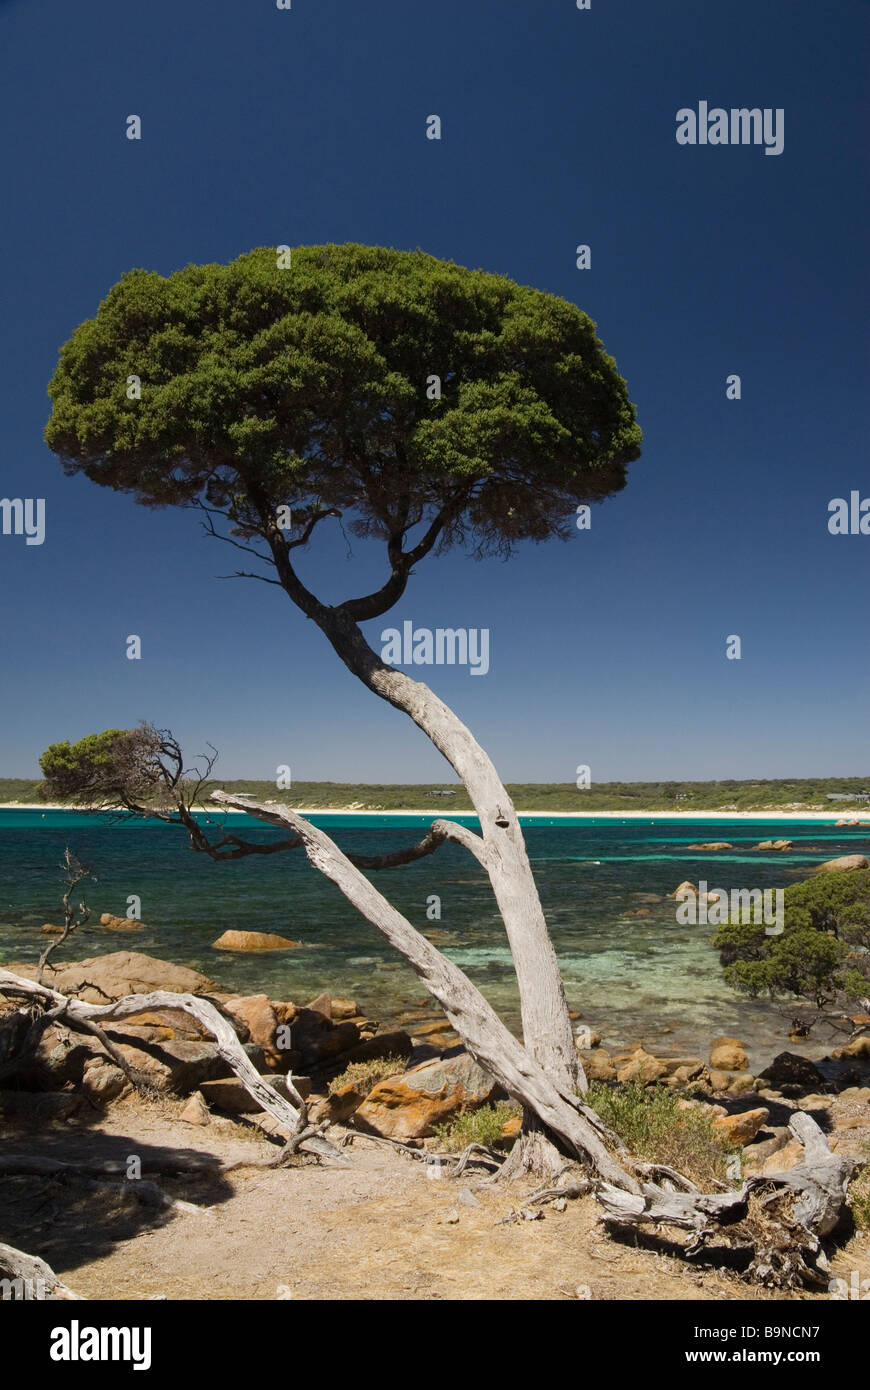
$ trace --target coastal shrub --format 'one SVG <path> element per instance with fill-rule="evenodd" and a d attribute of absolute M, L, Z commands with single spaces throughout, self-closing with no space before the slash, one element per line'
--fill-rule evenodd
<path fill-rule="evenodd" d="M 849 1189 L 849 1202 L 856 1227 L 860 1229 L 870 1229 L 870 1145 L 866 1145 L 864 1149 L 865 1166 L 857 1177 L 852 1182 Z"/>
<path fill-rule="evenodd" d="M 489 1147 L 496 1147 L 502 1140 L 502 1131 L 509 1120 L 521 1113 L 519 1105 L 506 1101 L 499 1101 L 494 1105 L 487 1105 L 474 1110 L 460 1112 L 448 1121 L 434 1127 L 434 1132 L 443 1149 L 449 1152 L 461 1151 L 473 1142 Z"/>
<path fill-rule="evenodd" d="M 366 1059 L 352 1063 L 329 1083 L 329 1095 L 351 1083 L 359 1093 L 366 1095 L 382 1080 L 402 1072 L 406 1069 L 406 1060 L 398 1056 L 389 1056 L 381 1058 Z"/>
<path fill-rule="evenodd" d="M 85 736 L 73 745 L 66 741 L 50 745 L 38 760 L 45 779 L 39 789 L 40 799 L 88 806 L 123 807 L 137 811 L 148 806 L 155 815 L 173 806 L 178 796 L 208 785 L 203 777 L 195 777 L 189 787 L 187 774 L 182 767 L 180 749 L 168 733 L 143 723 L 138 728 L 125 730 L 113 728 Z"/>
<path fill-rule="evenodd" d="M 870 868 L 846 872 L 820 874 L 784 889 L 784 931 L 778 935 L 766 935 L 764 925 L 750 923 L 744 913 L 739 921 L 720 925 L 712 943 L 719 950 L 725 980 L 735 988 L 755 997 L 764 993 L 772 997 L 787 995 L 812 1002 L 818 1009 L 828 1006 L 841 995 L 844 1003 L 870 993 Z"/>
<path fill-rule="evenodd" d="M 679 1108 L 680 1096 L 668 1088 L 656 1086 L 648 1087 L 637 1081 L 611 1086 L 606 1083 L 593 1081 L 583 1099 L 608 1127 L 614 1131 L 637 1158 L 674 1167 L 702 1187 L 713 1181 L 726 1181 L 729 1161 L 737 1151 L 722 1138 L 714 1128 L 712 1113 L 708 1115 L 703 1107 Z"/>

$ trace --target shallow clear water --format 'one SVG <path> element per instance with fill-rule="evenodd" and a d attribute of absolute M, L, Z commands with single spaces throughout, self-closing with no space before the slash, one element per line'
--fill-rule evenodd
<path fill-rule="evenodd" d="M 35 960 L 46 942 L 40 925 L 60 919 L 61 877 L 58 863 L 66 845 L 95 868 L 100 882 L 87 888 L 92 921 L 65 956 L 72 959 L 119 949 L 140 950 L 200 969 L 228 988 L 301 1001 L 322 991 L 355 998 L 365 1012 L 387 1024 L 408 1005 L 427 997 L 410 969 L 327 881 L 309 867 L 301 851 L 219 865 L 190 851 L 182 831 L 156 823 L 102 818 L 81 812 L 0 811 L 0 960 Z M 678 926 L 673 900 L 664 899 L 682 880 L 706 879 L 712 889 L 783 887 L 808 875 L 814 864 L 843 853 L 867 852 L 869 831 L 816 822 L 642 821 L 591 820 L 581 824 L 526 824 L 527 844 L 572 1006 L 612 1044 L 644 1042 L 673 1051 L 706 1052 L 711 1036 L 736 1033 L 750 1046 L 750 1064 L 759 1066 L 787 1044 L 787 1019 L 770 1005 L 738 997 L 723 984 L 711 926 Z M 468 973 L 512 1028 L 520 1022 L 510 953 L 484 872 L 459 846 L 447 845 L 426 860 L 371 876 L 397 907 Z M 347 850 L 376 855 L 414 842 L 432 817 L 355 818 L 351 813 L 313 816 Z M 214 950 L 211 943 L 228 928 L 270 930 L 303 942 L 305 949 L 278 953 L 231 954 Z M 128 894 L 139 895 L 145 930 L 121 937 L 98 927 L 101 912 L 126 915 Z M 248 839 L 268 841 L 279 834 L 240 815 L 226 819 Z M 790 853 L 753 852 L 752 845 L 769 838 L 793 840 Z M 687 849 L 690 842 L 728 840 L 735 849 L 711 854 Z M 427 898 L 441 899 L 441 920 L 427 920 Z M 644 908 L 650 916 L 628 916 Z"/>

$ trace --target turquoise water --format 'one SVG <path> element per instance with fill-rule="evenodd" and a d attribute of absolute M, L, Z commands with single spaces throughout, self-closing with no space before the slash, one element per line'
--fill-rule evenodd
<path fill-rule="evenodd" d="M 46 942 L 40 925 L 60 919 L 61 877 L 58 863 L 66 845 L 95 868 L 99 881 L 86 891 L 94 915 L 68 959 L 132 948 L 198 968 L 229 988 L 301 1001 L 321 992 L 354 997 L 365 1012 L 387 1024 L 411 1003 L 426 997 L 413 973 L 328 881 L 309 867 L 301 851 L 219 865 L 189 850 L 183 831 L 163 824 L 74 812 L 0 811 L 0 960 L 34 961 Z M 868 851 L 870 832 L 819 822 L 589 819 L 580 825 L 555 816 L 525 824 L 524 834 L 572 1006 L 613 1045 L 640 1042 L 702 1052 L 717 1033 L 735 1033 L 748 1043 L 753 1066 L 787 1045 L 787 1021 L 770 1005 L 737 997 L 723 984 L 710 926 L 677 926 L 673 901 L 664 899 L 683 880 L 705 878 L 712 889 L 783 887 L 808 875 L 814 864 L 837 855 Z M 467 973 L 513 1027 L 518 1028 L 518 1007 L 511 959 L 483 870 L 458 846 L 446 845 L 429 859 L 371 876 L 395 905 Z M 351 813 L 323 813 L 311 817 L 350 852 L 378 855 L 415 841 L 433 816 L 356 817 Z M 214 950 L 212 942 L 227 928 L 270 930 L 305 943 L 302 950 L 237 955 Z M 125 915 L 130 894 L 139 895 L 145 929 L 133 935 L 110 934 L 98 926 L 101 912 Z M 266 842 L 280 834 L 239 814 L 217 818 L 249 839 Z M 752 852 L 754 843 L 788 837 L 795 845 L 787 854 Z M 688 849 L 690 842 L 728 840 L 734 850 L 707 854 Z M 441 920 L 427 920 L 427 898 L 441 899 Z M 474 827 L 474 816 L 450 816 Z"/>

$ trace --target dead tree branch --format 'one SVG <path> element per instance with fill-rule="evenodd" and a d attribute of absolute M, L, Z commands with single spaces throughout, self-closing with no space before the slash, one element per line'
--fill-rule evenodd
<path fill-rule="evenodd" d="M 849 1183 L 860 1162 L 831 1152 L 821 1129 L 807 1113 L 793 1114 L 789 1127 L 805 1148 L 805 1164 L 782 1172 L 748 1178 L 739 1189 L 715 1194 L 671 1190 L 645 1182 L 639 1195 L 601 1183 L 595 1195 L 605 1210 L 603 1223 L 622 1232 L 647 1225 L 663 1225 L 686 1229 L 694 1234 L 684 1253 L 693 1257 L 714 1244 L 746 1253 L 749 1258 L 747 1276 L 771 1287 L 789 1288 L 802 1284 L 825 1286 L 828 1266 L 820 1240 L 833 1232 L 843 1214 Z"/>
<path fill-rule="evenodd" d="M 71 999 L 47 987 L 0 969 L 0 992 L 15 997 L 39 997 L 63 1005 L 70 1021 L 90 1024 L 126 1018 L 141 1012 L 167 1008 L 182 1010 L 197 1019 L 214 1038 L 221 1056 L 239 1078 L 251 1096 L 294 1136 L 306 1116 L 305 1105 L 289 1075 L 284 1079 L 290 1100 L 285 1100 L 256 1070 L 239 1042 L 231 1025 L 210 1002 L 193 995 L 157 991 L 142 995 L 129 995 L 111 1004 L 97 1005 Z M 321 1136 L 315 1135 L 305 1139 L 300 1147 L 323 1157 L 330 1157 L 346 1165 L 346 1160 L 336 1146 Z"/>
<path fill-rule="evenodd" d="M 42 982 L 45 968 L 51 956 L 68 938 L 74 931 L 86 924 L 90 917 L 90 910 L 82 899 L 78 905 L 77 915 L 71 904 L 71 894 L 80 882 L 90 879 L 97 881 L 92 869 L 84 864 L 66 847 L 60 866 L 64 873 L 67 885 L 62 899 L 64 910 L 64 923 L 61 933 L 46 946 L 39 959 L 37 973 L 38 982 Z"/>

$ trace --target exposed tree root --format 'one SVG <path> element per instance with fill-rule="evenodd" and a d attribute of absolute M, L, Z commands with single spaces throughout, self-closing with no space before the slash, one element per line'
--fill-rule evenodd
<path fill-rule="evenodd" d="M 506 1161 L 506 1156 L 486 1146 L 476 1143 L 470 1143 L 458 1157 L 454 1155 L 455 1165 L 448 1175 L 452 1178 L 457 1178 L 463 1175 L 470 1163 L 479 1163 L 483 1166 L 494 1169 L 496 1174 L 501 1171 Z M 439 1162 L 445 1162 L 445 1155 L 438 1155 Z"/>
<path fill-rule="evenodd" d="M 789 1170 L 747 1179 L 739 1189 L 712 1194 L 699 1192 L 689 1181 L 668 1170 L 667 1186 L 644 1182 L 640 1197 L 603 1183 L 596 1185 L 596 1197 L 605 1209 L 604 1223 L 613 1230 L 624 1232 L 644 1226 L 675 1227 L 693 1232 L 691 1241 L 681 1248 L 688 1258 L 717 1247 L 745 1257 L 745 1277 L 769 1287 L 826 1286 L 827 1260 L 820 1241 L 835 1230 L 844 1212 L 849 1183 L 860 1162 L 832 1153 L 820 1128 L 804 1111 L 792 1116 L 790 1127 L 805 1148 L 805 1164 Z"/>

